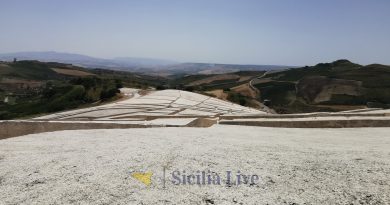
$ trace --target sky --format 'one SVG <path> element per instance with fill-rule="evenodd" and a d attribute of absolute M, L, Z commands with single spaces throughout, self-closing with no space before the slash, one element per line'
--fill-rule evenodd
<path fill-rule="evenodd" d="M 172 60 L 180 62 L 195 62 L 241 64 L 294 65 L 312 65 L 322 62 L 329 62 L 339 59 L 347 59 L 360 64 L 382 63 L 390 65 L 390 0 L 230 0 L 0 0 L 0 53 L 6 53 L 24 51 L 53 51 L 83 54 L 102 58 L 125 57 L 142 57 Z"/>

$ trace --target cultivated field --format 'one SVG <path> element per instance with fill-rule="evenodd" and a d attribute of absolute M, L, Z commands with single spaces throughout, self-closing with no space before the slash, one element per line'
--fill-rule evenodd
<path fill-rule="evenodd" d="M 66 69 L 58 68 L 53 68 L 51 69 L 58 73 L 66 75 L 75 76 L 91 76 L 95 74 L 93 74 L 79 70 Z"/>

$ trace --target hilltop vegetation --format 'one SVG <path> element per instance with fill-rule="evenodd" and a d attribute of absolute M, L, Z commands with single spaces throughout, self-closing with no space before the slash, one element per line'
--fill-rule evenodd
<path fill-rule="evenodd" d="M 316 111 L 337 111 L 354 108 L 371 107 L 378 107 L 387 108 L 390 103 L 390 66 L 376 64 L 365 66 L 355 64 L 347 60 L 339 60 L 332 63 L 323 63 L 310 67 L 299 68 L 270 74 L 265 77 L 268 81 L 263 83 L 258 83 L 254 86 L 260 90 L 260 99 L 266 99 L 270 101 L 272 107 L 281 113 L 309 112 Z"/>
<path fill-rule="evenodd" d="M 150 86 L 156 86 L 159 82 L 155 77 L 141 76 L 125 72 L 97 69 L 89 70 L 67 64 L 55 63 L 46 63 L 35 61 L 20 61 L 11 63 L 0 63 L 0 119 L 11 119 L 24 117 L 38 114 L 54 112 L 86 106 L 112 100 L 118 98 L 119 88 L 124 86 L 133 87 L 146 88 Z"/>
<path fill-rule="evenodd" d="M 321 63 L 311 67 L 293 68 L 286 70 L 274 72 L 267 72 L 255 71 L 231 73 L 228 75 L 224 74 L 202 75 L 190 75 L 178 78 L 170 82 L 172 87 L 176 87 L 207 93 L 239 104 L 258 108 L 262 107 L 261 103 L 264 102 L 278 113 L 298 113 L 305 112 L 338 111 L 371 107 L 375 107 L 388 108 L 390 103 L 390 66 L 375 64 L 364 66 L 353 63 L 347 60 L 340 60 L 330 63 Z M 250 81 L 252 86 L 248 86 Z"/>

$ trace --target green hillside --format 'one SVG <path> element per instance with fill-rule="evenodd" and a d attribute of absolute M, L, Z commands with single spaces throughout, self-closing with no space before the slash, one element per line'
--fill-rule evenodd
<path fill-rule="evenodd" d="M 103 102 L 113 100 L 119 97 L 119 88 L 124 86 L 144 88 L 159 85 L 160 81 L 154 77 L 145 76 L 141 76 L 126 72 L 100 69 L 86 69 L 68 64 L 52 63 L 46 63 L 35 61 L 19 61 L 14 63 L 4 62 L 0 62 L 0 120 L 9 119 L 21 118 L 39 114 L 48 113 L 66 110 Z"/>
<path fill-rule="evenodd" d="M 380 107 L 385 108 L 389 107 L 390 101 L 390 66 L 375 64 L 364 66 L 353 63 L 347 60 L 339 60 L 331 63 L 321 63 L 314 66 L 290 69 L 276 72 L 267 72 L 263 77 L 264 71 L 244 71 L 226 74 L 200 75 L 190 75 L 173 79 L 170 83 L 170 88 L 179 88 L 204 93 L 219 93 L 223 90 L 224 95 L 216 96 L 222 99 L 229 100 L 244 105 L 260 108 L 260 103 L 266 101 L 269 106 L 279 113 L 297 113 L 306 112 L 339 111 L 364 108 L 369 107 Z M 252 82 L 253 87 L 259 91 L 257 93 L 247 85 Z M 235 74 L 237 78 L 230 76 Z"/>
<path fill-rule="evenodd" d="M 380 107 L 387 108 L 390 103 L 390 66 L 375 64 L 364 66 L 352 63 L 346 60 L 339 60 L 332 63 L 322 63 L 315 66 L 292 69 L 286 71 L 270 74 L 264 77 L 270 80 L 270 82 L 257 84 L 254 86 L 260 90 L 260 100 L 270 100 L 272 107 L 282 113 L 288 113 L 318 111 L 335 111 L 363 107 Z M 291 85 L 286 87 L 286 83 Z M 268 90 L 274 90 L 272 93 Z"/>

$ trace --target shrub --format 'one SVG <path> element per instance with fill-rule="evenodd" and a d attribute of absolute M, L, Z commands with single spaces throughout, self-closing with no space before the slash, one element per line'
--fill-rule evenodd
<path fill-rule="evenodd" d="M 230 92 L 228 95 L 227 99 L 232 102 L 239 104 L 243 106 L 247 105 L 247 98 L 244 96 L 238 93 L 234 93 Z"/>
<path fill-rule="evenodd" d="M 119 90 L 116 88 L 113 88 L 109 89 L 103 89 L 101 92 L 100 98 L 103 100 L 109 99 L 110 98 L 116 96 L 117 93 L 119 93 Z"/>

